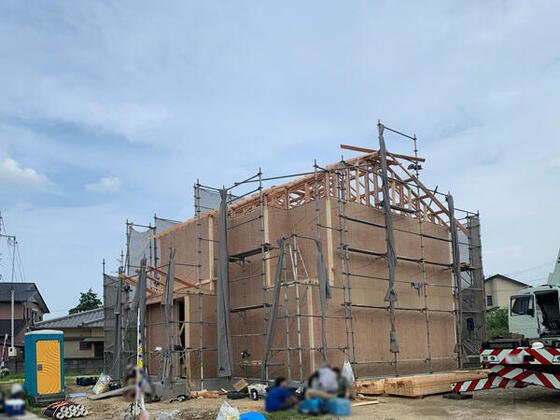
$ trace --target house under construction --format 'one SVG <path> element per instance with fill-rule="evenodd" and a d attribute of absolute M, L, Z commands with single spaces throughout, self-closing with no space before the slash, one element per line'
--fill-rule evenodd
<path fill-rule="evenodd" d="M 384 134 L 403 135 L 379 124 L 379 150 L 342 146 L 363 154 L 323 167 L 315 164 L 311 172 L 265 179 L 261 172 L 228 188 L 217 189 L 195 184 L 195 217 L 164 230 L 147 232 L 146 243 L 153 243 L 155 259 L 144 260 L 138 269 L 120 273 L 120 280 L 142 294 L 131 306 L 126 297 L 112 299 L 108 331 L 118 337 L 105 337 L 126 353 L 126 336 L 131 330 L 122 320 L 134 320 L 133 309 L 146 306 L 140 322 L 145 325 L 144 348 L 149 373 L 167 379 L 182 377 L 203 387 L 205 380 L 222 377 L 267 378 L 283 375 L 294 381 L 303 381 L 324 361 L 340 366 L 348 359 L 357 377 L 363 377 L 449 370 L 478 360 L 478 350 L 485 335 L 485 312 L 479 214 L 454 208 L 452 196 L 429 189 L 418 179 L 423 159 L 416 155 L 416 138 L 404 136 L 414 142 L 414 156 L 389 153 L 385 147 Z M 286 179 L 290 182 L 266 189 L 264 183 Z M 115 312 L 124 318 L 115 322 Z M 244 187 L 246 194 L 236 193 Z"/>

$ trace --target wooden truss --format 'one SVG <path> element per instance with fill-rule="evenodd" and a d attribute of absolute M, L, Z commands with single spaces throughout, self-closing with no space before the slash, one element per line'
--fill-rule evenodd
<path fill-rule="evenodd" d="M 314 173 L 309 174 L 282 185 L 269 188 L 262 191 L 263 205 L 287 210 L 308 204 L 316 199 L 329 197 L 337 199 L 339 183 L 344 182 L 344 200 L 361 204 L 365 206 L 382 208 L 382 193 L 381 166 L 378 151 L 351 146 L 341 145 L 343 148 L 367 153 L 360 156 L 332 164 Z M 406 155 L 388 153 L 388 173 L 391 208 L 395 213 L 414 218 L 421 218 L 426 221 L 449 228 L 449 212 L 447 207 L 422 183 L 409 171 L 402 161 L 416 163 L 425 161 L 425 159 Z M 258 192 L 246 198 L 230 204 L 228 210 L 230 216 L 243 215 L 259 208 L 261 196 Z M 197 219 L 191 219 L 151 237 L 157 238 L 191 223 Z M 467 229 L 456 220 L 457 227 L 468 235 Z M 213 210 L 201 215 L 206 216 L 217 214 L 219 210 Z"/>
<path fill-rule="evenodd" d="M 150 281 L 146 286 L 146 291 L 147 297 L 154 297 L 163 295 L 163 292 L 166 284 L 167 272 L 160 267 L 155 267 L 147 264 L 146 268 L 147 272 L 145 277 Z M 180 284 L 174 287 L 174 292 L 180 291 L 186 289 L 193 288 L 198 290 L 198 284 L 193 283 L 183 279 L 175 275 L 174 278 L 174 282 Z M 137 286 L 138 278 L 121 273 L 120 276 L 125 282 L 133 286 Z M 160 274 L 161 278 L 158 278 L 153 275 L 149 274 L 149 272 Z M 203 285 L 210 282 L 207 280 L 202 282 Z M 136 270 L 136 274 L 140 272 L 140 270 Z"/>
<path fill-rule="evenodd" d="M 339 182 L 344 182 L 344 199 L 349 202 L 355 202 L 368 207 L 382 207 L 381 165 L 378 151 L 342 145 L 346 148 L 361 151 L 369 151 L 369 153 L 330 165 L 314 174 L 309 174 L 286 184 L 262 191 L 265 206 L 288 209 L 305 205 L 315 200 L 328 197 L 337 198 Z M 401 161 L 422 162 L 426 159 L 403 155 L 388 153 L 388 172 L 391 207 L 395 213 L 415 218 L 421 217 L 425 220 L 449 228 L 448 221 L 449 212 L 447 207 L 405 167 Z M 232 204 L 229 208 L 230 215 L 241 215 L 259 207 L 259 194 L 255 194 L 243 200 Z M 457 225 L 465 234 L 469 234 L 465 227 L 457 221 Z"/>

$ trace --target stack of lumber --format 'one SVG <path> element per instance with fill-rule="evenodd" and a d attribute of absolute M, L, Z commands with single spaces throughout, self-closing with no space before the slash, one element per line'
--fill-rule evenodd
<path fill-rule="evenodd" d="M 385 393 L 384 388 L 385 378 L 380 379 L 362 380 L 356 381 L 352 389 L 352 391 L 358 394 L 371 395 L 380 395 Z"/>
<path fill-rule="evenodd" d="M 488 376 L 489 370 L 479 369 L 477 370 L 460 370 L 451 372 L 430 374 L 423 374 L 401 377 L 365 380 L 357 380 L 354 385 L 352 391 L 358 394 L 369 395 L 379 395 L 383 394 L 413 397 L 442 393 L 446 393 L 451 391 L 451 384 L 455 382 L 485 378 Z"/>
<path fill-rule="evenodd" d="M 481 369 L 477 370 L 455 371 L 454 372 L 417 375 L 407 377 L 389 378 L 385 379 L 385 394 L 412 397 L 417 397 L 434 394 L 451 392 L 451 384 L 460 381 L 470 380 L 486 378 L 489 372 L 488 370 Z"/>

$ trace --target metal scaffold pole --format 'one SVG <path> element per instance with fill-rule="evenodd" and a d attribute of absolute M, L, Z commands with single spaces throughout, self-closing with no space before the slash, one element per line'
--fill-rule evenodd
<path fill-rule="evenodd" d="M 424 303 L 424 312 L 426 328 L 427 350 L 427 358 L 429 371 L 433 372 L 432 354 L 431 347 L 431 341 L 430 320 L 428 304 L 427 277 L 426 273 L 425 252 L 423 214 L 420 201 L 416 199 L 417 212 L 417 216 L 419 224 L 420 251 L 421 253 L 420 258 L 420 262 L 422 270 L 422 284 Z M 414 156 L 418 159 L 417 139 L 415 134 L 413 138 L 414 146 Z M 419 179 L 419 172 L 420 166 L 417 161 L 414 165 L 415 174 L 417 179 Z M 416 183 L 417 197 L 421 196 L 420 186 Z"/>
<path fill-rule="evenodd" d="M 391 327 L 390 338 L 390 350 L 394 356 L 394 364 L 395 374 L 398 375 L 398 354 L 400 350 L 396 329 L 395 308 L 395 303 L 398 299 L 397 294 L 394 288 L 395 276 L 395 271 L 397 260 L 394 246 L 393 227 L 391 209 L 391 199 L 389 195 L 389 189 L 387 171 L 387 157 L 385 143 L 383 136 L 384 126 L 378 122 L 379 140 L 379 152 L 381 163 L 381 167 L 382 187 L 384 216 L 386 236 L 387 250 L 386 256 L 389 270 L 389 282 L 387 292 L 385 297 L 385 301 L 389 302 L 389 311 Z"/>
<path fill-rule="evenodd" d="M 345 178 L 345 171 L 335 172 L 337 183 L 337 201 L 339 225 L 339 236 L 341 255 L 341 270 L 345 315 L 346 340 L 348 349 L 347 357 L 350 359 L 350 342 L 352 347 L 351 362 L 355 377 L 358 377 L 358 371 L 356 361 L 355 346 L 354 325 L 351 292 L 349 257 L 347 250 L 348 246 L 348 229 L 346 217 Z"/>
<path fill-rule="evenodd" d="M 279 303 L 280 292 L 285 255 L 285 238 L 282 236 L 278 242 L 279 248 L 279 253 L 274 282 L 272 303 L 266 331 L 263 362 L 261 374 L 263 380 L 268 380 L 268 359 L 269 359 L 276 331 L 277 311 Z"/>
<path fill-rule="evenodd" d="M 298 356 L 299 378 L 300 382 L 303 382 L 303 360 L 302 347 L 301 324 L 300 296 L 299 289 L 298 257 L 297 238 L 295 235 L 295 230 L 294 228 L 293 241 L 293 246 L 288 245 L 288 249 L 291 259 L 294 282 L 295 292 L 296 305 L 295 309 L 296 313 L 296 323 L 297 331 L 298 349 L 297 347 Z"/>
<path fill-rule="evenodd" d="M 114 378 L 118 381 L 120 381 L 122 375 L 121 370 L 121 348 L 122 344 L 121 331 L 122 298 L 123 280 L 121 276 L 123 269 L 122 265 L 119 269 L 119 275 L 117 283 L 118 287 L 115 306 L 114 312 L 115 318 L 115 327 L 114 325 L 115 332 L 113 360 L 113 372 Z"/>
<path fill-rule="evenodd" d="M 288 380 L 291 381 L 292 380 L 291 361 L 290 328 L 289 317 L 290 317 L 289 310 L 288 286 L 287 273 L 287 269 L 286 258 L 283 258 L 282 265 L 284 284 L 284 291 L 285 321 L 285 325 L 287 356 L 286 354 L 287 364 Z M 285 243 L 286 249 L 288 244 Z"/>
<path fill-rule="evenodd" d="M 314 190 L 315 212 L 316 220 L 317 238 L 316 242 L 318 251 L 317 256 L 318 258 L 317 273 L 320 291 L 319 292 L 321 304 L 321 329 L 322 351 L 321 351 L 323 362 L 327 362 L 328 358 L 327 353 L 328 344 L 327 346 L 326 321 L 326 296 L 322 289 L 328 289 L 329 278 L 323 279 L 326 284 L 322 286 L 321 277 L 322 274 L 321 269 L 322 265 L 320 259 L 322 256 L 322 250 L 321 246 L 322 242 L 321 235 L 321 215 L 318 190 L 318 168 L 316 160 L 314 163 Z"/>
<path fill-rule="evenodd" d="M 456 291 L 455 295 L 456 299 L 456 318 L 457 348 L 459 367 L 463 368 L 463 309 L 462 286 L 460 263 L 459 246 L 457 234 L 456 221 L 454 215 L 454 210 L 455 212 L 453 197 L 449 192 L 446 199 L 448 203 L 449 213 L 449 220 L 451 233 L 452 249 L 452 269 L 455 283 Z"/>
<path fill-rule="evenodd" d="M 176 326 L 174 321 L 173 298 L 174 288 L 175 258 L 175 248 L 170 247 L 169 264 L 168 271 L 164 288 L 164 294 L 161 302 L 164 307 L 165 321 L 166 347 L 164 352 L 163 369 L 163 383 L 165 388 L 169 389 L 172 385 L 174 370 L 173 356 L 174 346 L 175 330 Z"/>
<path fill-rule="evenodd" d="M 242 299 L 243 307 L 247 307 L 248 303 L 247 302 L 247 285 L 246 266 L 246 262 L 244 258 L 241 263 L 242 265 Z M 243 325 L 243 331 L 244 351 L 247 351 L 249 343 L 248 342 L 247 315 L 247 311 L 242 311 Z M 248 377 L 248 367 L 246 364 L 244 367 L 245 372 L 245 376 Z"/>
<path fill-rule="evenodd" d="M 154 238 L 153 240 L 154 258 L 154 266 L 157 267 L 159 266 L 159 261 L 158 252 L 159 254 L 158 245 L 158 239 Z M 155 214 L 154 215 L 154 225 L 152 229 L 153 233 L 154 236 L 158 233 L 157 228 L 157 218 Z M 157 273 L 156 272 L 156 277 L 158 277 Z"/>
<path fill-rule="evenodd" d="M 469 259 L 470 265 L 473 269 L 471 274 L 473 291 L 475 295 L 475 299 L 473 299 L 473 309 L 476 320 L 475 330 L 476 334 L 474 345 L 475 349 L 481 348 L 482 342 L 486 340 L 486 296 L 484 284 L 484 277 L 482 261 L 482 251 L 480 225 L 480 216 L 478 212 L 472 215 L 467 218 L 468 234 Z M 475 352 L 475 357 L 479 355 Z"/>
<path fill-rule="evenodd" d="M 267 270 L 266 265 L 267 257 L 267 253 L 265 225 L 269 221 L 265 221 L 265 213 L 262 180 L 262 173 L 261 168 L 259 168 L 258 175 L 259 213 L 259 221 L 260 219 L 259 227 L 261 239 L 261 275 L 262 287 L 263 321 L 263 330 L 266 335 L 267 333 L 267 325 L 268 321 L 267 312 L 267 275 L 266 277 Z M 264 359 L 262 368 L 264 379 L 268 380 L 269 377 L 268 372 L 268 367 L 267 363 Z"/>
<path fill-rule="evenodd" d="M 199 305 L 199 360 L 200 382 L 200 390 L 204 389 L 204 350 L 203 331 L 204 327 L 203 322 L 203 304 L 202 281 L 202 259 L 201 240 L 202 242 L 201 233 L 201 218 L 200 195 L 200 184 L 198 179 L 194 189 L 195 195 L 195 207 L 196 219 L 197 241 L 197 269 Z M 213 261 L 209 261 L 209 264 L 213 264 Z"/>

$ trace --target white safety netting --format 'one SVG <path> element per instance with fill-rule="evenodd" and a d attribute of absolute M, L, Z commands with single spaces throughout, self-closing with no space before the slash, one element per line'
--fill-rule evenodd
<path fill-rule="evenodd" d="M 127 275 L 137 275 L 136 270 L 140 270 L 140 262 L 143 257 L 146 257 L 147 264 L 154 266 L 159 265 L 161 253 L 158 239 L 149 239 L 151 236 L 164 231 L 180 223 L 173 220 L 155 217 L 155 226 L 140 230 L 133 224 L 129 225 L 127 243 Z"/>

